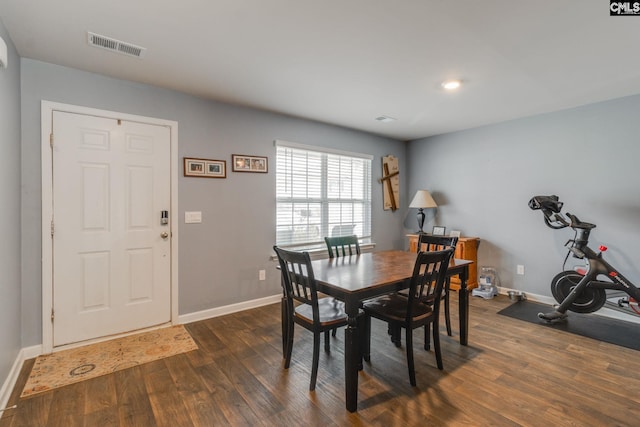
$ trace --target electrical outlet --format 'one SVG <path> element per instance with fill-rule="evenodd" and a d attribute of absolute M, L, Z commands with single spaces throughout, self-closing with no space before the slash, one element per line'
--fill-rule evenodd
<path fill-rule="evenodd" d="M 262 281 L 266 280 L 266 272 L 263 268 L 263 270 L 259 270 L 259 280 Z"/>
<path fill-rule="evenodd" d="M 524 275 L 525 273 L 525 269 L 524 265 L 517 265 L 517 274 L 520 275 Z"/>

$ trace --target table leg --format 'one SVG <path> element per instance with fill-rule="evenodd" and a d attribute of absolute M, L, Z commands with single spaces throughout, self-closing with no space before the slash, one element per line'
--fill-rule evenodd
<path fill-rule="evenodd" d="M 467 287 L 468 271 L 468 267 L 467 265 L 459 275 L 461 283 L 460 282 L 459 299 L 459 312 L 460 334 L 460 344 L 464 345 L 468 345 L 468 327 L 469 305 L 469 296 Z"/>
<path fill-rule="evenodd" d="M 345 307 L 348 317 L 348 325 L 345 331 L 345 388 L 346 408 L 349 412 L 353 412 L 357 411 L 358 381 L 358 369 L 361 363 L 361 356 L 359 346 L 359 334 L 357 318 L 359 301 L 345 301 Z"/>

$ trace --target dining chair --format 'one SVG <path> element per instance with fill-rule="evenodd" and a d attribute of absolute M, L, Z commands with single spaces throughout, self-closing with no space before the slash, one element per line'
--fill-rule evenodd
<path fill-rule="evenodd" d="M 355 235 L 349 235 L 351 236 L 331 237 L 325 237 L 325 242 L 327 247 L 328 253 L 330 258 L 352 255 L 359 255 L 361 252 L 357 236 Z"/>
<path fill-rule="evenodd" d="M 428 252 L 444 250 L 451 248 L 455 250 L 458 240 L 458 236 L 436 236 L 424 233 L 418 234 L 417 252 Z M 448 336 L 452 336 L 452 329 L 451 325 L 449 296 L 450 278 L 447 276 L 441 298 L 444 302 L 444 307 L 445 323 Z M 401 332 L 398 328 L 394 328 L 389 324 L 389 333 L 391 336 L 391 341 L 395 343 L 397 347 L 401 347 Z M 434 295 L 428 295 L 424 297 L 426 302 L 433 305 Z M 430 350 L 430 340 L 425 340 L 424 350 Z M 407 291 L 399 291 L 400 295 L 407 296 Z M 424 336 L 428 337 L 428 333 Z"/>
<path fill-rule="evenodd" d="M 324 238 L 329 256 L 331 258 L 343 256 L 359 255 L 361 252 L 357 236 L 355 235 L 348 235 L 350 236 L 328 237 Z M 336 329 L 333 329 L 332 336 L 336 337 Z"/>
<path fill-rule="evenodd" d="M 448 266 L 453 253 L 453 248 L 442 251 L 418 253 L 410 283 L 409 291 L 406 297 L 397 293 L 391 294 L 365 301 L 363 305 L 365 316 L 376 318 L 389 323 L 395 328 L 404 328 L 406 332 L 406 348 L 407 360 L 410 382 L 412 386 L 416 386 L 416 381 L 413 352 L 413 329 L 425 326 L 425 342 L 428 338 L 429 332 L 428 324 L 432 324 L 434 349 L 438 369 L 442 370 L 443 366 L 439 335 L 439 315 L 441 299 Z M 427 303 L 425 297 L 429 295 L 434 295 L 433 304 Z M 370 340 L 370 330 L 366 339 Z M 366 348 L 370 348 L 370 342 Z"/>
<path fill-rule="evenodd" d="M 425 233 L 421 233 L 418 238 L 417 248 L 417 252 L 424 252 L 437 251 L 451 249 L 455 250 L 458 240 L 458 236 L 435 236 Z M 452 337 L 452 332 L 450 314 L 449 292 L 450 288 L 450 277 L 445 278 L 445 284 L 442 295 L 442 299 L 444 300 L 444 310 L 447 335 Z M 429 343 L 425 342 L 425 349 L 429 351 Z M 428 295 L 427 300 L 433 302 L 433 297 Z"/>
<path fill-rule="evenodd" d="M 349 235 L 353 234 L 354 228 L 355 228 L 355 224 L 350 224 L 346 225 L 342 224 L 341 225 L 337 225 L 332 227 L 331 232 L 331 236 L 334 237 Z"/>
<path fill-rule="evenodd" d="M 286 334 L 285 369 L 289 368 L 291 360 L 294 334 L 294 324 L 298 324 L 314 334 L 314 341 L 311 380 L 309 390 L 315 390 L 319 359 L 320 337 L 324 332 L 325 340 L 324 350 L 330 352 L 329 330 L 347 325 L 347 316 L 344 310 L 344 303 L 330 297 L 319 298 L 310 258 L 308 252 L 297 252 L 285 250 L 274 246 L 280 265 L 286 303 L 286 309 L 283 313 L 283 321 L 288 323 L 283 329 Z"/>

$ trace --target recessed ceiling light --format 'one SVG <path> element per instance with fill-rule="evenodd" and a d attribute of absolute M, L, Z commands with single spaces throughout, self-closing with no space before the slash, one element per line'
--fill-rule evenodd
<path fill-rule="evenodd" d="M 442 83 L 442 87 L 447 90 L 454 90 L 460 87 L 461 85 L 461 81 L 459 80 L 448 80 L 450 81 L 445 81 Z"/>
<path fill-rule="evenodd" d="M 376 117 L 375 120 L 381 122 L 391 122 L 396 120 L 396 119 L 391 117 L 382 115 L 383 116 Z"/>

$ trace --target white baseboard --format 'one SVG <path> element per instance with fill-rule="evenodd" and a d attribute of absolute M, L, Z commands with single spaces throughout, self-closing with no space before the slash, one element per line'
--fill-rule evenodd
<path fill-rule="evenodd" d="M 23 361 L 26 360 L 37 357 L 43 354 L 43 346 L 41 345 L 33 345 L 35 346 L 27 347 L 22 349 L 23 355 Z"/>
<path fill-rule="evenodd" d="M 282 294 L 278 294 L 271 296 L 262 298 L 215 308 L 178 316 L 178 323 L 181 324 L 189 323 L 234 313 L 271 304 L 281 302 Z"/>
<path fill-rule="evenodd" d="M 42 345 L 31 346 L 20 350 L 9 373 L 0 390 L 0 409 L 6 408 L 8 402 L 11 394 L 13 391 L 23 365 L 24 361 L 39 356 L 42 352 Z M 2 416 L 1 411 L 0 416 Z"/>

